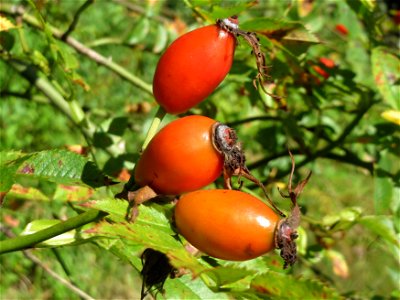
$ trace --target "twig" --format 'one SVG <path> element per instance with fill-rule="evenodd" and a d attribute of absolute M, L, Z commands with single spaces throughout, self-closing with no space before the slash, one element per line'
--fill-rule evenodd
<path fill-rule="evenodd" d="M 64 42 L 74 48 L 75 50 L 101 65 L 106 67 L 114 72 L 124 79 L 141 89 L 145 92 L 152 95 L 152 86 L 141 79 L 132 74 L 124 68 L 116 63 L 112 62 L 112 60 L 105 57 L 100 54 L 92 49 L 87 47 L 74 38 L 67 36 Z M 26 13 L 23 7 L 9 4 L 3 2 L 0 7 L 0 11 L 7 14 L 18 15 L 22 15 L 23 20 L 28 24 L 37 28 L 43 29 L 42 24 L 34 17 Z M 50 30 L 52 35 L 57 39 L 61 39 L 63 33 L 58 29 L 54 27 L 47 24 L 47 28 Z"/>
<path fill-rule="evenodd" d="M 77 216 L 71 218 L 65 221 L 52 226 L 29 235 L 22 236 L 18 236 L 14 238 L 8 239 L 4 241 L 0 241 L 0 254 L 4 254 L 10 252 L 31 248 L 37 244 L 64 233 L 82 226 L 89 223 L 96 221 L 106 216 L 107 213 L 92 209 L 85 212 Z"/>
<path fill-rule="evenodd" d="M 355 117 L 344 129 L 340 136 L 335 140 L 322 149 L 308 156 L 302 161 L 297 164 L 298 168 L 305 165 L 319 157 L 323 157 L 327 155 L 335 148 L 341 145 L 350 133 L 360 121 L 364 115 L 370 108 L 374 103 L 372 100 L 369 104 L 364 107 L 360 108 L 359 112 Z M 277 174 L 276 178 L 281 178 L 285 176 L 290 173 L 291 169 L 287 169 Z"/>
<path fill-rule="evenodd" d="M 345 148 L 341 147 L 346 153 L 345 155 L 338 155 L 331 152 L 332 150 L 341 145 L 349 134 L 360 121 L 364 115 L 374 103 L 372 102 L 365 106 L 361 108 L 358 113 L 353 120 L 353 121 L 348 124 L 339 137 L 335 140 L 330 142 L 327 146 L 311 155 L 307 156 L 304 160 L 296 164 L 298 168 L 305 165 L 319 157 L 323 157 L 331 159 L 354 165 L 367 169 L 371 174 L 373 171 L 373 163 L 366 162 L 361 160 L 354 154 Z M 259 167 L 266 164 L 270 161 L 278 158 L 285 157 L 287 154 L 286 149 L 285 151 L 279 152 L 248 165 L 248 168 L 251 169 Z M 291 168 L 285 170 L 280 172 L 276 175 L 274 179 L 278 179 L 282 178 L 291 172 Z M 292 154 L 301 154 L 300 149 L 296 149 L 292 150 Z"/>
<path fill-rule="evenodd" d="M 37 257 L 34 255 L 29 251 L 26 250 L 22 252 L 26 257 L 39 266 L 46 272 L 55 279 L 82 298 L 86 300 L 94 300 L 94 298 L 89 295 L 85 292 L 77 287 L 67 280 L 62 277 L 47 266 Z"/>
<path fill-rule="evenodd" d="M 65 41 L 68 36 L 72 33 L 76 26 L 79 20 L 81 13 L 93 3 L 94 3 L 94 0 L 87 0 L 77 11 L 75 14 L 72 22 L 65 33 L 61 35 L 61 40 Z"/>
<path fill-rule="evenodd" d="M 81 125 L 82 119 L 78 118 L 73 112 L 68 102 L 64 98 L 57 90 L 49 81 L 45 76 L 39 77 L 40 73 L 33 69 L 26 66 L 15 61 L 8 61 L 9 65 L 12 67 L 23 77 L 38 88 L 44 95 L 46 95 L 51 102 L 53 104 L 75 124 L 85 137 L 86 139 L 91 140 L 94 131 L 94 127 L 92 123 L 87 122 L 87 128 L 85 128 Z"/>
<path fill-rule="evenodd" d="M 75 293 L 83 299 L 88 300 L 93 300 L 94 298 L 89 295 L 71 282 L 65 279 L 61 276 L 51 269 L 45 264 L 36 256 L 32 254 L 30 250 L 23 250 L 23 252 L 24 256 L 40 267 L 51 276 L 69 289 Z M 2 226 L 1 231 L 5 233 L 9 238 L 13 238 L 16 236 L 7 228 Z"/>

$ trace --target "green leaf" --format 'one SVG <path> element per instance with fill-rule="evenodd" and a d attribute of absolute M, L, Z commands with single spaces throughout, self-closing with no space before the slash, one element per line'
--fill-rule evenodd
<path fill-rule="evenodd" d="M 172 230 L 170 220 L 161 212 L 154 208 L 143 205 L 139 206 L 139 214 L 133 223 L 123 221 L 122 216 L 125 217 L 128 207 L 126 201 L 118 200 L 114 199 L 114 203 L 110 200 L 106 201 L 94 201 L 90 202 L 90 207 L 100 209 L 121 217 L 118 223 L 101 222 L 100 224 L 91 230 L 91 234 L 114 238 L 120 238 L 127 246 L 141 246 L 142 251 L 149 248 L 165 253 L 169 257 L 171 264 L 178 268 L 183 267 L 191 270 L 194 274 L 198 274 L 206 269 L 199 262 L 184 249 L 183 245 L 173 237 L 177 234 Z"/>
<path fill-rule="evenodd" d="M 114 183 L 109 178 L 103 175 L 101 171 L 97 168 L 95 164 L 84 157 L 75 153 L 65 150 L 50 150 L 46 151 L 38 152 L 14 161 L 9 164 L 8 167 L 9 172 L 17 170 L 14 174 L 18 176 L 26 176 L 41 180 L 46 180 L 60 184 L 71 185 L 85 185 L 93 187 L 106 186 Z"/>
<path fill-rule="evenodd" d="M 69 245 L 75 245 L 87 242 L 92 239 L 90 235 L 85 233 L 83 230 L 86 228 L 93 226 L 87 223 L 82 229 L 76 230 L 72 230 L 59 235 L 40 243 L 35 245 L 35 247 L 55 247 Z M 25 228 L 21 233 L 21 235 L 29 235 L 50 227 L 57 224 L 61 223 L 61 220 L 47 219 L 43 219 L 39 220 L 35 220 L 28 224 Z"/>
<path fill-rule="evenodd" d="M 209 22 L 214 22 L 218 19 L 228 18 L 232 16 L 237 15 L 258 3 L 257 1 L 227 1 L 223 7 L 220 3 L 208 3 L 212 5 L 211 11 L 206 5 L 208 5 L 207 1 L 201 0 L 190 0 L 188 5 L 199 15 L 205 19 Z"/>
<path fill-rule="evenodd" d="M 375 186 L 374 195 L 374 204 L 377 214 L 381 214 L 386 213 L 389 209 L 393 207 L 396 202 L 395 183 L 397 176 L 396 176 L 400 171 L 400 166 L 396 163 L 397 157 L 387 150 L 385 150 L 380 152 L 380 158 L 375 168 L 375 175 L 374 182 Z"/>
<path fill-rule="evenodd" d="M 395 231 L 394 224 L 395 220 L 389 216 L 380 215 L 375 216 L 371 215 L 372 216 L 365 216 L 360 219 L 359 223 L 372 232 L 376 234 L 388 242 L 397 246 L 400 247 L 400 244 Z"/>
<path fill-rule="evenodd" d="M 379 214 L 386 212 L 390 208 L 390 204 L 394 195 L 393 194 L 393 185 L 392 180 L 388 177 L 382 177 L 376 176 L 374 179 L 374 183 L 375 187 L 374 192 L 374 204 L 376 212 Z"/>
<path fill-rule="evenodd" d="M 39 190 L 35 188 L 31 187 L 24 187 L 18 184 L 14 184 L 11 189 L 7 194 L 7 198 L 15 198 L 24 200 L 45 201 L 49 201 L 50 199 Z"/>
<path fill-rule="evenodd" d="M 121 222 L 125 221 L 128 210 L 129 203 L 127 201 L 119 199 L 111 198 L 107 198 L 103 200 L 94 200 L 80 204 L 82 206 L 89 208 L 100 210 L 106 212 L 120 220 Z"/>
<path fill-rule="evenodd" d="M 12 152 L 0 152 L 0 193 L 4 194 L 8 192 L 12 186 L 16 182 L 16 178 L 15 174 L 18 168 L 23 162 L 30 157 L 22 153 L 18 152 L 10 151 Z"/>
<path fill-rule="evenodd" d="M 153 52 L 155 53 L 159 53 L 164 50 L 164 49 L 167 45 L 168 41 L 168 32 L 166 28 L 162 24 L 158 24 L 157 27 L 157 31 L 155 39 L 155 43 L 153 47 Z"/>
<path fill-rule="evenodd" d="M 207 270 L 202 273 L 207 275 L 214 281 L 215 285 L 217 288 L 229 284 L 233 283 L 239 280 L 241 280 L 245 277 L 249 275 L 253 275 L 254 271 L 249 270 L 235 266 L 226 266 L 222 267 L 218 267 Z"/>
<path fill-rule="evenodd" d="M 72 82 L 82 87 L 86 92 L 90 91 L 90 86 L 84 79 L 80 74 L 75 71 L 70 74 L 70 75 Z"/>
<path fill-rule="evenodd" d="M 214 20 L 219 19 L 228 18 L 232 16 L 237 15 L 251 7 L 257 4 L 257 1 L 253 1 L 243 2 L 241 3 L 235 0 L 234 5 L 227 6 L 222 7 L 221 5 L 215 5 L 212 7 L 212 11 L 210 15 L 210 17 L 214 19 Z M 231 3 L 227 2 L 228 4 L 229 5 Z M 240 24 L 240 19 L 239 22 Z"/>
<path fill-rule="evenodd" d="M 15 36 L 10 33 L 5 31 L 1 31 L 0 34 L 0 49 L 3 49 L 7 51 L 10 51 L 13 47 L 15 43 Z"/>
<path fill-rule="evenodd" d="M 304 137 L 304 135 L 302 131 L 298 125 L 295 117 L 293 114 L 284 112 L 280 112 L 280 115 L 284 121 L 282 122 L 285 130 L 288 136 L 290 136 L 298 143 L 301 148 L 305 146 Z"/>
<path fill-rule="evenodd" d="M 143 40 L 145 39 L 149 32 L 150 28 L 150 22 L 148 18 L 144 17 L 145 18 L 141 18 L 135 26 L 129 38 L 128 39 L 128 43 L 131 45 L 137 44 Z"/>
<path fill-rule="evenodd" d="M 69 47 L 65 44 L 59 41 L 55 41 L 58 47 L 58 50 L 63 63 L 63 66 L 66 72 L 67 71 L 73 70 L 79 68 L 79 62 L 75 55 L 75 52 Z"/>
<path fill-rule="evenodd" d="M 343 230 L 345 230 L 351 227 L 357 222 L 361 215 L 362 211 L 362 209 L 358 207 L 348 207 L 339 212 L 338 214 L 328 215 L 323 218 L 322 221 L 323 226 L 329 227 L 330 230 L 338 231 Z"/>
<path fill-rule="evenodd" d="M 272 298 L 277 297 L 280 299 L 340 299 L 340 298 L 336 291 L 318 281 L 303 279 L 271 271 L 261 274 L 253 279 L 250 290 L 264 298 Z"/>
<path fill-rule="evenodd" d="M 240 26 L 241 29 L 255 32 L 259 34 L 264 35 L 270 38 L 278 39 L 278 40 L 282 38 L 292 31 L 296 29 L 304 28 L 300 22 L 288 21 L 280 19 L 266 18 L 254 18 L 250 20 L 242 23 Z"/>
<path fill-rule="evenodd" d="M 220 300 L 227 299 L 232 299 L 226 293 L 220 292 L 214 292 L 199 278 L 194 278 L 190 275 L 186 275 L 176 279 L 168 279 L 164 286 L 166 292 L 164 297 L 167 299 L 211 299 Z"/>
<path fill-rule="evenodd" d="M 31 58 L 32 62 L 38 67 L 39 67 L 41 71 L 43 71 L 44 74 L 48 75 L 50 74 L 50 70 L 49 63 L 45 56 L 40 52 L 36 50 L 32 52 Z"/>
<path fill-rule="evenodd" d="M 385 47 L 377 47 L 372 50 L 371 59 L 372 69 L 375 82 L 378 89 L 385 101 L 393 108 L 400 111 L 400 74 L 399 72 L 400 68 L 400 61 L 398 57 L 391 53 L 389 49 Z"/>
<path fill-rule="evenodd" d="M 66 202 L 75 201 L 84 201 L 90 198 L 93 194 L 94 190 L 85 186 L 77 186 L 61 185 L 57 185 L 56 191 L 55 191 L 53 196 L 53 200 L 58 201 Z"/>

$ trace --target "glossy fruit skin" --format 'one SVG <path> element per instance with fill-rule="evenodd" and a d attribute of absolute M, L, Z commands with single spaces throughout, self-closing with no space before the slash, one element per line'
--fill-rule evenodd
<path fill-rule="evenodd" d="M 159 131 L 154 137 L 142 154 L 135 168 L 135 181 L 141 186 L 149 185 L 154 191 L 160 194 L 169 195 L 177 195 L 182 193 L 196 190 L 205 186 L 216 180 L 221 174 L 223 167 L 223 157 L 214 147 L 212 143 L 212 128 L 216 121 L 207 117 L 194 115 L 181 118 L 170 123 Z"/>
<path fill-rule="evenodd" d="M 185 112 L 202 101 L 213 92 L 226 76 L 232 65 L 236 41 L 235 37 L 230 33 L 222 29 L 217 25 L 210 25 L 192 31 L 182 36 L 176 40 L 169 46 L 160 59 L 155 72 L 153 83 L 153 92 L 157 101 L 168 113 L 177 114 Z"/>
<path fill-rule="evenodd" d="M 233 190 L 200 190 L 183 195 L 178 202 L 175 208 L 175 223 L 180 234 L 184 236 L 186 240 L 201 251 L 211 256 L 226 260 L 240 261 L 252 259 L 268 252 L 275 248 L 275 232 L 279 222 L 279 216 L 270 208 L 260 200 L 244 192 Z"/>

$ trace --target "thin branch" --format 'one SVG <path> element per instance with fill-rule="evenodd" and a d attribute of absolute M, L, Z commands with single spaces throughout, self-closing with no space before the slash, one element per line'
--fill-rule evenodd
<path fill-rule="evenodd" d="M 7 61 L 11 67 L 15 69 L 19 74 L 27 80 L 33 85 L 37 87 L 44 95 L 46 95 L 53 105 L 54 105 L 74 123 L 88 141 L 92 140 L 92 135 L 94 131 L 94 125 L 88 122 L 86 128 L 81 125 L 82 119 L 78 118 L 73 112 L 70 105 L 64 98 L 50 82 L 46 77 L 40 75 L 38 71 L 30 67 L 15 61 Z"/>
<path fill-rule="evenodd" d="M 74 16 L 73 20 L 66 32 L 61 36 L 61 40 L 65 41 L 68 36 L 72 33 L 76 26 L 79 20 L 79 18 L 82 12 L 86 9 L 93 3 L 94 3 L 94 0 L 87 0 L 77 11 Z"/>
<path fill-rule="evenodd" d="M 64 278 L 52 270 L 37 257 L 30 252 L 32 251 L 26 251 L 27 250 L 23 251 L 23 253 L 26 257 L 39 266 L 52 277 L 65 286 L 73 292 L 82 298 L 86 300 L 94 300 L 94 298 L 89 295 L 85 292 L 74 285 L 69 281 Z"/>
<path fill-rule="evenodd" d="M 96 221 L 106 216 L 107 214 L 103 212 L 96 210 L 88 210 L 88 211 L 52 226 L 29 235 L 20 236 L 2 241 L 0 241 L 0 254 L 4 254 L 10 252 L 27 249 L 33 247 L 37 244 L 64 233 L 82 226 L 89 223 Z"/>
<path fill-rule="evenodd" d="M 23 252 L 24 256 L 40 267 L 51 276 L 83 299 L 88 300 L 93 300 L 94 298 L 89 295 L 71 282 L 67 280 L 51 269 L 36 256 L 32 254 L 30 250 L 23 250 Z M 9 229 L 3 226 L 2 225 L 1 231 L 5 233 L 9 238 L 13 238 L 16 236 Z"/>
<path fill-rule="evenodd" d="M 329 154 L 334 148 L 339 147 L 350 133 L 356 126 L 358 124 L 365 114 L 371 107 L 375 103 L 371 101 L 368 105 L 364 106 L 365 107 L 360 108 L 357 114 L 354 118 L 345 128 L 339 137 L 331 143 L 322 149 L 308 156 L 301 162 L 297 163 L 297 167 L 299 168 L 314 160 L 319 157 L 323 157 Z M 281 178 L 285 176 L 290 173 L 291 169 L 287 169 L 283 171 L 277 173 L 276 178 Z"/>
<path fill-rule="evenodd" d="M 323 156 L 323 158 L 334 160 L 352 165 L 366 169 L 372 176 L 374 168 L 374 163 L 361 160 L 353 153 L 352 153 L 346 149 L 341 148 L 347 153 L 344 155 L 340 155 L 333 153 L 329 153 Z"/>
<path fill-rule="evenodd" d="M 366 170 L 372 174 L 373 172 L 373 162 L 364 161 L 359 158 L 353 153 L 346 149 L 341 147 L 341 149 L 347 153 L 345 155 L 341 155 L 330 152 L 320 157 L 323 158 L 330 159 L 355 166 L 360 167 Z M 267 164 L 270 161 L 283 157 L 287 157 L 287 151 L 284 151 L 277 153 L 259 160 L 253 163 L 248 165 L 249 169 L 257 168 Z M 298 149 L 291 149 L 292 155 L 298 155 L 302 153 Z M 281 178 L 284 176 L 280 177 Z"/>
<path fill-rule="evenodd" d="M 77 40 L 69 36 L 63 41 L 72 47 L 78 52 L 86 56 L 99 64 L 104 66 L 119 75 L 120 77 L 146 92 L 152 95 L 152 86 L 141 79 L 132 74 L 121 66 L 113 62 L 111 58 L 107 58 L 92 49 L 87 47 L 83 44 Z M 16 16 L 22 15 L 24 22 L 30 25 L 42 30 L 43 28 L 42 24 L 34 17 L 26 13 L 23 7 L 21 6 L 4 3 L 0 7 L 0 11 L 7 14 L 18 15 Z M 63 33 L 58 29 L 54 27 L 47 24 L 47 28 L 50 30 L 52 35 L 57 39 L 61 39 Z"/>
<path fill-rule="evenodd" d="M 330 142 L 327 146 L 311 155 L 309 155 L 304 159 L 301 162 L 297 163 L 297 167 L 299 168 L 314 160 L 319 157 L 331 159 L 358 166 L 367 169 L 371 174 L 373 171 L 373 163 L 363 161 L 354 154 L 348 150 L 341 147 L 346 138 L 355 127 L 360 121 L 365 114 L 370 108 L 374 103 L 370 102 L 365 106 L 360 109 L 354 119 L 348 124 L 340 135 L 336 140 Z M 266 164 L 270 161 L 275 159 L 288 156 L 286 150 L 274 154 L 258 161 L 248 165 L 249 169 L 256 168 Z M 290 168 L 280 172 L 274 177 L 274 180 L 282 178 L 288 174 L 290 174 L 291 168 Z M 337 147 L 341 148 L 347 153 L 344 155 L 338 155 L 330 152 Z M 290 150 L 294 154 L 302 154 L 299 149 Z"/>

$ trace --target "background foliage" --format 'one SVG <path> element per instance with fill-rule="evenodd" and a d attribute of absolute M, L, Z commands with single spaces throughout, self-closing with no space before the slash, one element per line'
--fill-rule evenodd
<path fill-rule="evenodd" d="M 168 279 L 159 298 L 195 299 L 324 298 L 400 298 L 399 254 L 400 172 L 398 156 L 400 144 L 399 55 L 399 9 L 395 3 L 363 0 L 333 1 L 128 1 L 124 0 L 104 1 L 6 1 L 0 3 L 1 168 L 0 172 L 2 253 L 34 246 L 39 249 L 8 253 L 1 256 L 1 294 L 4 299 L 138 298 L 140 294 L 140 253 L 148 246 L 166 253 L 175 267 L 184 267 L 189 273 L 178 279 Z M 205 257 L 195 258 L 187 253 L 170 225 L 171 205 L 152 204 L 140 207 L 139 219 L 134 224 L 124 221 L 128 203 L 113 198 L 122 189 L 137 158 L 150 124 L 158 109 L 151 92 L 152 77 L 160 55 L 174 39 L 184 32 L 238 13 L 242 29 L 257 32 L 269 66 L 270 83 L 266 88 L 283 97 L 288 110 L 279 109 L 275 101 L 253 86 L 256 66 L 247 44 L 239 39 L 232 71 L 217 90 L 205 102 L 188 112 L 208 116 L 235 128 L 244 146 L 249 167 L 268 187 L 278 206 L 289 210 L 289 204 L 280 198 L 275 187 L 285 187 L 290 167 L 287 147 L 293 151 L 297 163 L 296 182 L 311 169 L 314 174 L 300 199 L 303 212 L 299 243 L 300 261 L 292 269 L 283 271 L 277 252 L 243 263 L 226 262 Z M 250 184 L 245 184 L 245 192 L 260 193 Z M 37 232 L 41 243 L 24 235 Z M 164 125 L 176 117 L 167 115 L 163 121 Z M 58 220 L 67 220 L 68 229 Z M 55 229 L 65 233 L 55 237 Z M 210 187 L 221 187 L 221 180 Z M 20 235 L 14 242 L 8 238 Z"/>

